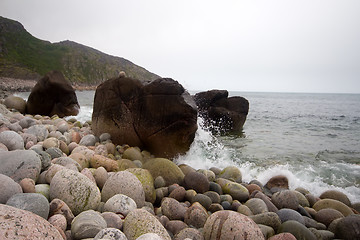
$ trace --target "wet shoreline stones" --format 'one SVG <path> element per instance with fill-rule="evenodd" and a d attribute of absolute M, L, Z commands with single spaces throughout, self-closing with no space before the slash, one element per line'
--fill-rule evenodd
<path fill-rule="evenodd" d="M 357 211 L 359 203 L 352 203 L 345 194 L 335 190 L 324 191 L 320 196 L 314 196 L 304 188 L 289 189 L 288 179 L 284 176 L 275 176 L 263 185 L 256 180 L 247 183 L 242 181 L 242 172 L 233 165 L 223 169 L 214 168 L 198 170 L 186 165 L 177 165 L 166 158 L 157 158 L 135 146 L 121 145 L 114 145 L 111 140 L 111 133 L 104 134 L 99 138 L 93 137 L 90 122 L 81 123 L 73 119 L 26 115 L 10 111 L 0 104 L 0 239 L 10 236 L 17 239 L 42 238 L 46 236 L 61 239 L 103 238 L 112 239 L 197 239 L 201 240 L 214 239 L 327 239 L 360 239 L 360 215 Z M 8 135 L 15 136 L 10 141 Z"/>

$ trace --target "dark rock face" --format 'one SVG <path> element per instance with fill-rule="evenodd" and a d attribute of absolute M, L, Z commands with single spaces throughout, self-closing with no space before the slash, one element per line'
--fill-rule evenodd
<path fill-rule="evenodd" d="M 75 115 L 77 115 L 79 111 L 79 106 L 75 92 L 71 85 L 69 81 L 66 80 L 61 72 L 57 71 L 52 71 L 47 73 L 44 77 L 40 79 L 32 90 L 27 102 L 26 111 L 30 114 L 37 114 L 51 116 L 56 114 L 60 117 Z"/>
<path fill-rule="evenodd" d="M 105 81 L 96 89 L 92 119 L 92 126 L 94 133 L 98 136 L 105 132 L 111 133 L 113 142 L 117 144 L 127 144 L 147 149 L 156 156 L 170 158 L 186 152 L 189 148 L 194 138 L 197 127 L 197 111 L 195 103 L 191 97 L 179 83 L 171 79 L 160 79 L 144 84 L 138 80 L 125 77 L 120 77 Z"/>
<path fill-rule="evenodd" d="M 199 113 L 204 119 L 206 126 L 210 128 L 210 130 L 215 131 L 221 133 L 241 134 L 244 123 L 245 123 L 249 108 L 249 102 L 245 98 L 236 96 L 237 97 L 228 97 L 228 91 L 224 90 L 209 90 L 211 91 L 197 93 L 194 97 L 194 99 L 198 107 Z"/>

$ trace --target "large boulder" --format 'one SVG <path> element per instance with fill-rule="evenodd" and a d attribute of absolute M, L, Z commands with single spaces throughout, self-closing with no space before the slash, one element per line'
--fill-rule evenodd
<path fill-rule="evenodd" d="M 47 73 L 44 77 L 40 79 L 32 90 L 27 101 L 26 112 L 33 115 L 37 114 L 51 116 L 56 114 L 60 117 L 75 115 L 77 115 L 80 107 L 78 103 L 75 91 L 68 80 L 66 80 L 62 73 L 58 71 L 52 71 Z"/>
<path fill-rule="evenodd" d="M 212 130 L 220 133 L 224 133 L 241 134 L 249 109 L 249 102 L 245 98 L 237 96 L 232 97 L 228 97 L 228 91 L 224 90 L 211 90 L 206 92 L 202 92 L 195 94 L 194 99 L 198 108 L 200 115 L 204 118 L 206 126 Z"/>
<path fill-rule="evenodd" d="M 171 158 L 179 154 L 185 153 L 189 148 L 194 138 L 197 127 L 197 108 L 192 98 L 178 82 L 171 79 L 159 79 L 146 84 L 135 79 L 124 77 L 111 79 L 106 81 L 97 87 L 95 95 L 92 119 L 92 128 L 95 134 L 99 136 L 103 133 L 110 132 L 112 135 L 112 141 L 117 144 L 127 144 L 147 149 L 156 156 Z"/>

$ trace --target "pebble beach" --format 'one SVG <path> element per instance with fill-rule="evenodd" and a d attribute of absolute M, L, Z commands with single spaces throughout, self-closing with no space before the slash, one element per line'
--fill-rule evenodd
<path fill-rule="evenodd" d="M 111 133 L 104 133 L 98 137 L 93 134 L 90 121 L 81 123 L 74 118 L 60 118 L 56 116 L 25 115 L 0 103 L 0 239 L 143 239 L 174 239 L 178 240 L 193 239 L 269 239 L 273 240 L 288 239 L 360 239 L 360 202 L 351 202 L 344 193 L 334 190 L 328 190 L 317 196 L 303 188 L 290 189 L 288 179 L 283 175 L 274 176 L 264 185 L 255 179 L 245 183 L 242 178 L 243 173 L 233 165 L 225 168 L 196 169 L 184 164 L 178 165 L 169 159 L 159 158 L 136 146 L 116 145 L 111 141 Z"/>

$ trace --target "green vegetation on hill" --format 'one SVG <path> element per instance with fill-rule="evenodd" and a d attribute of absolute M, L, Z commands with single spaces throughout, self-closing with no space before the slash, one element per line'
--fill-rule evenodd
<path fill-rule="evenodd" d="M 0 17 L 0 77 L 8 77 L 24 79 L 37 79 L 52 70 L 58 70 L 63 72 L 66 78 L 75 83 L 90 84 L 96 84 L 113 77 L 118 76 L 120 71 L 125 71 L 128 76 L 142 80 L 153 80 L 160 77 L 142 68 L 123 58 L 108 55 L 92 48 L 70 41 L 65 41 L 57 43 L 52 43 L 35 38 L 29 33 L 25 29 L 20 23 L 6 18 Z"/>

